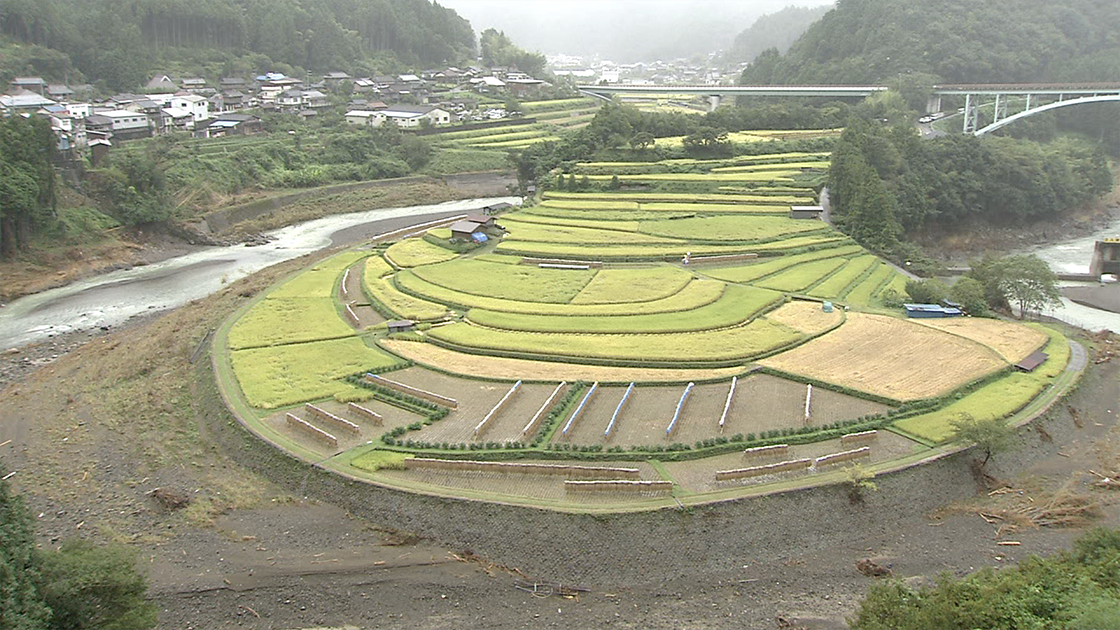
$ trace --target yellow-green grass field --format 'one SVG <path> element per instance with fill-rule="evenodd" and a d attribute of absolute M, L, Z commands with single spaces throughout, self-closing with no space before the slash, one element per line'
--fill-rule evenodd
<path fill-rule="evenodd" d="M 408 238 L 390 246 L 385 253 L 386 258 L 399 267 L 412 267 L 448 261 L 458 257 L 456 253 L 428 242 L 420 238 Z"/>
<path fill-rule="evenodd" d="M 461 259 L 444 263 L 419 267 L 412 271 L 415 275 L 431 283 L 464 292 L 483 296 L 531 302 L 568 303 L 589 283 L 596 272 L 592 270 L 568 270 L 509 265 L 468 259 Z"/>
<path fill-rule="evenodd" d="M 363 280 L 363 285 L 369 296 L 378 302 L 401 318 L 421 321 L 442 319 L 447 316 L 448 310 L 444 305 L 420 299 L 401 291 L 394 285 L 392 276 L 378 276 L 375 269 L 373 274 L 367 265 L 367 270 Z"/>
<path fill-rule="evenodd" d="M 729 173 L 752 172 L 761 172 L 791 169 L 827 169 L 830 165 L 830 161 L 824 160 L 815 160 L 811 161 L 789 162 L 755 164 L 751 164 L 736 166 L 718 167 L 711 169 L 710 173 Z"/>
<path fill-rule="evenodd" d="M 546 243 L 578 243 L 586 245 L 605 244 L 667 244 L 682 243 L 680 239 L 665 238 L 642 233 L 569 226 L 555 224 L 547 225 L 531 222 L 521 222 L 515 217 L 510 217 L 501 223 L 508 231 L 508 239 Z"/>
<path fill-rule="evenodd" d="M 351 337 L 342 339 L 231 351 L 231 362 L 239 384 L 249 404 L 255 407 L 269 409 L 350 393 L 357 394 L 363 391 L 339 379 L 359 371 L 392 366 L 401 363 L 398 358 L 379 349 L 370 347 L 360 338 Z"/>
<path fill-rule="evenodd" d="M 1037 396 L 1065 369 L 1070 357 L 1069 343 L 1062 334 L 1054 330 L 1039 327 L 1051 337 L 1045 349 L 1050 357 L 1033 372 L 1027 373 L 1016 372 L 980 388 L 957 401 L 939 410 L 899 421 L 895 424 L 902 430 L 934 442 L 941 442 L 953 437 L 952 421 L 968 415 L 981 420 L 1008 417 L 1021 409 Z"/>
<path fill-rule="evenodd" d="M 688 311 L 643 315 L 625 315 L 600 317 L 514 314 L 474 309 L 468 313 L 468 320 L 483 326 L 508 330 L 572 333 L 663 333 L 697 331 L 729 327 L 742 323 L 768 307 L 783 301 L 782 293 L 750 287 L 731 285 L 717 301 Z"/>
<path fill-rule="evenodd" d="M 648 268 L 614 269 L 607 269 L 599 271 L 578 295 L 571 300 L 571 304 L 608 304 L 655 301 L 667 298 L 679 292 L 693 280 L 692 275 L 682 269 L 666 265 Z"/>
<path fill-rule="evenodd" d="M 898 272 L 888 264 L 879 261 L 872 273 L 864 279 L 844 296 L 845 302 L 852 305 L 869 307 L 874 305 L 874 297 L 880 287 L 889 281 Z"/>
<path fill-rule="evenodd" d="M 819 231 L 827 229 L 827 225 L 821 222 L 789 219 L 785 217 L 757 216 L 720 216 L 658 221 L 643 221 L 640 225 L 640 232 L 652 235 L 694 241 L 751 241 L 772 240 L 793 234 Z"/>
<path fill-rule="evenodd" d="M 849 242 L 846 237 L 824 235 L 820 236 L 802 236 L 764 243 L 745 245 L 700 245 L 687 243 L 680 245 L 606 245 L 584 246 L 568 243 L 548 243 L 520 241 L 513 238 L 505 239 L 497 248 L 498 253 L 582 260 L 590 259 L 608 261 L 617 260 L 648 261 L 672 259 L 690 253 L 695 256 L 772 252 L 811 246 Z"/>
<path fill-rule="evenodd" d="M 775 171 L 735 173 L 657 173 L 626 175 L 618 178 L 625 181 L 646 182 L 763 182 L 793 182 L 792 176 L 801 174 L 801 170 L 779 170 Z M 609 175 L 585 175 L 591 181 L 610 181 L 613 176 Z"/>
<path fill-rule="evenodd" d="M 702 273 L 708 276 L 721 280 L 740 283 L 753 281 L 779 272 L 795 265 L 822 259 L 856 255 L 865 252 L 862 247 L 855 245 L 847 245 L 839 247 L 819 250 L 802 254 L 784 256 L 765 259 L 755 263 L 725 267 L 703 268 Z"/>
<path fill-rule="evenodd" d="M 829 274 L 843 266 L 846 261 L 838 258 L 828 258 L 795 266 L 755 283 L 758 286 L 786 292 L 800 292 L 808 288 Z"/>
<path fill-rule="evenodd" d="M 551 214 L 543 213 L 538 214 L 529 209 L 502 218 L 503 224 L 512 219 L 521 223 L 527 223 L 579 227 L 603 230 L 614 230 L 626 232 L 637 232 L 640 224 L 638 220 L 627 219 L 623 220 L 615 219 L 616 213 L 612 211 L 571 211 L 575 214 L 568 216 L 555 216 Z M 662 215 L 632 211 L 620 211 L 617 216 L 649 218 L 658 218 Z M 607 216 L 611 218 L 601 220 L 600 216 Z"/>
<path fill-rule="evenodd" d="M 674 295 L 660 300 L 614 304 L 555 304 L 496 298 L 462 292 L 430 283 L 418 277 L 412 271 L 406 270 L 399 273 L 395 278 L 397 284 L 407 291 L 438 302 L 466 307 L 513 313 L 571 316 L 603 316 L 658 313 L 684 311 L 701 307 L 718 300 L 724 291 L 724 283 L 712 280 L 694 280 Z"/>
<path fill-rule="evenodd" d="M 282 298 L 330 298 L 334 296 L 339 287 L 338 282 L 343 271 L 355 262 L 369 255 L 369 252 L 357 252 L 349 251 L 326 259 L 282 284 L 270 292 L 267 297 L 271 299 Z"/>
<path fill-rule="evenodd" d="M 873 255 L 866 255 L 852 259 L 839 271 L 808 292 L 810 296 L 825 298 L 834 298 L 841 297 L 849 287 L 879 262 L 877 257 Z"/>
<path fill-rule="evenodd" d="M 333 301 L 328 298 L 284 298 L 260 300 L 231 327 L 229 334 L 229 347 L 237 349 L 337 338 L 356 334 L 355 330 L 341 318 Z"/>
<path fill-rule="evenodd" d="M 557 357 L 577 362 L 581 359 L 602 359 L 632 362 L 672 362 L 684 365 L 709 361 L 743 361 L 798 341 L 803 336 L 794 330 L 760 317 L 745 326 L 699 332 L 660 334 L 556 334 L 499 330 L 466 324 L 454 324 L 432 329 L 428 334 L 432 337 L 452 344 L 458 348 Z"/>
<path fill-rule="evenodd" d="M 495 149 L 499 148 L 508 149 L 524 148 L 536 144 L 546 142 L 554 142 L 560 139 L 558 136 L 541 136 L 537 137 L 515 140 L 498 140 L 486 142 L 473 142 L 468 145 L 476 148 Z"/>
<path fill-rule="evenodd" d="M 792 197 L 780 197 L 768 195 L 727 193 L 684 193 L 662 192 L 621 192 L 617 193 L 548 191 L 544 193 L 542 205 L 547 205 L 547 201 L 572 200 L 597 200 L 615 203 L 622 201 L 631 201 L 647 203 L 659 202 L 710 203 L 745 204 L 758 203 L 768 204 L 785 202 L 789 199 L 801 200 L 807 198 L 799 195 Z M 810 189 L 803 189 L 807 193 L 812 193 Z"/>

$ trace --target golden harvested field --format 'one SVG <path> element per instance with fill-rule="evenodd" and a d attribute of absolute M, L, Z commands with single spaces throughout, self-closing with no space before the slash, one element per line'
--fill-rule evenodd
<path fill-rule="evenodd" d="M 840 323 L 843 316 L 838 307 L 831 313 L 824 313 L 821 303 L 809 301 L 794 300 L 767 314 L 767 318 L 809 335 L 819 334 Z"/>
<path fill-rule="evenodd" d="M 925 325 L 970 339 L 993 349 L 1009 363 L 1017 363 L 1039 348 L 1048 341 L 1049 337 L 1042 331 L 1019 324 L 986 318 L 948 318 L 944 319 L 916 320 Z"/>
<path fill-rule="evenodd" d="M 857 313 L 849 313 L 845 324 L 838 329 L 792 350 L 760 361 L 765 366 L 902 401 L 920 399 L 943 394 L 1007 365 L 996 352 L 978 343 L 925 326 L 892 317 Z"/>
<path fill-rule="evenodd" d="M 614 382 L 647 381 L 651 382 L 701 380 L 729 378 L 742 372 L 740 367 L 713 369 L 674 369 L 630 368 L 584 365 L 494 357 L 462 353 L 425 343 L 386 339 L 379 342 L 382 346 L 393 353 L 421 364 L 435 365 L 444 370 L 469 376 L 499 379 L 509 379 L 567 381 L 572 382 L 576 380 Z"/>

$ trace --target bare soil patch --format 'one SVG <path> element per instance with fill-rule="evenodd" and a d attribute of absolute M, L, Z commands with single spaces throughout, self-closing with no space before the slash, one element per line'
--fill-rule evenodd
<path fill-rule="evenodd" d="M 920 399 L 942 394 L 1004 367 L 1006 363 L 995 351 L 978 343 L 897 318 L 859 313 L 849 313 L 846 323 L 838 329 L 790 351 L 759 361 L 762 365 L 902 401 Z"/>

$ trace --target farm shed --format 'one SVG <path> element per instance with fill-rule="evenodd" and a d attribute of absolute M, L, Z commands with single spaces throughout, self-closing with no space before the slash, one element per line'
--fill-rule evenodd
<path fill-rule="evenodd" d="M 483 207 L 483 214 L 489 216 L 490 216 L 506 210 L 514 206 L 513 204 L 506 202 L 499 203 L 493 204 Z"/>
<path fill-rule="evenodd" d="M 412 329 L 415 323 L 411 320 L 396 320 L 387 322 L 387 326 L 390 333 L 406 332 Z"/>
<path fill-rule="evenodd" d="M 937 318 L 958 317 L 964 314 L 959 308 L 942 306 L 937 304 L 903 304 L 908 318 Z"/>
<path fill-rule="evenodd" d="M 822 206 L 791 206 L 789 215 L 791 219 L 819 219 L 824 210 Z"/>
<path fill-rule="evenodd" d="M 466 217 L 466 221 L 477 223 L 484 229 L 487 229 L 497 227 L 494 217 L 480 214 L 471 214 Z"/>
<path fill-rule="evenodd" d="M 1032 372 L 1049 358 L 1048 354 L 1042 351 L 1035 351 L 1014 366 L 1017 369 L 1023 372 Z"/>
<path fill-rule="evenodd" d="M 470 240 L 473 234 L 484 229 L 482 225 L 476 222 L 467 220 L 461 220 L 451 225 L 450 230 L 453 239 L 461 239 Z"/>

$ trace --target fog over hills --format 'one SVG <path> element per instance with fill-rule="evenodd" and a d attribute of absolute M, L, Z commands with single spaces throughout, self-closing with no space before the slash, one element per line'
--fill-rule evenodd
<path fill-rule="evenodd" d="M 549 54 L 563 53 L 600 56 L 621 62 L 695 56 L 730 47 L 736 35 L 750 26 L 759 17 L 791 5 L 810 7 L 832 4 L 832 0 L 449 0 L 441 0 L 440 5 L 453 9 L 469 21 L 477 33 L 492 27 L 505 31 L 519 46 Z"/>

